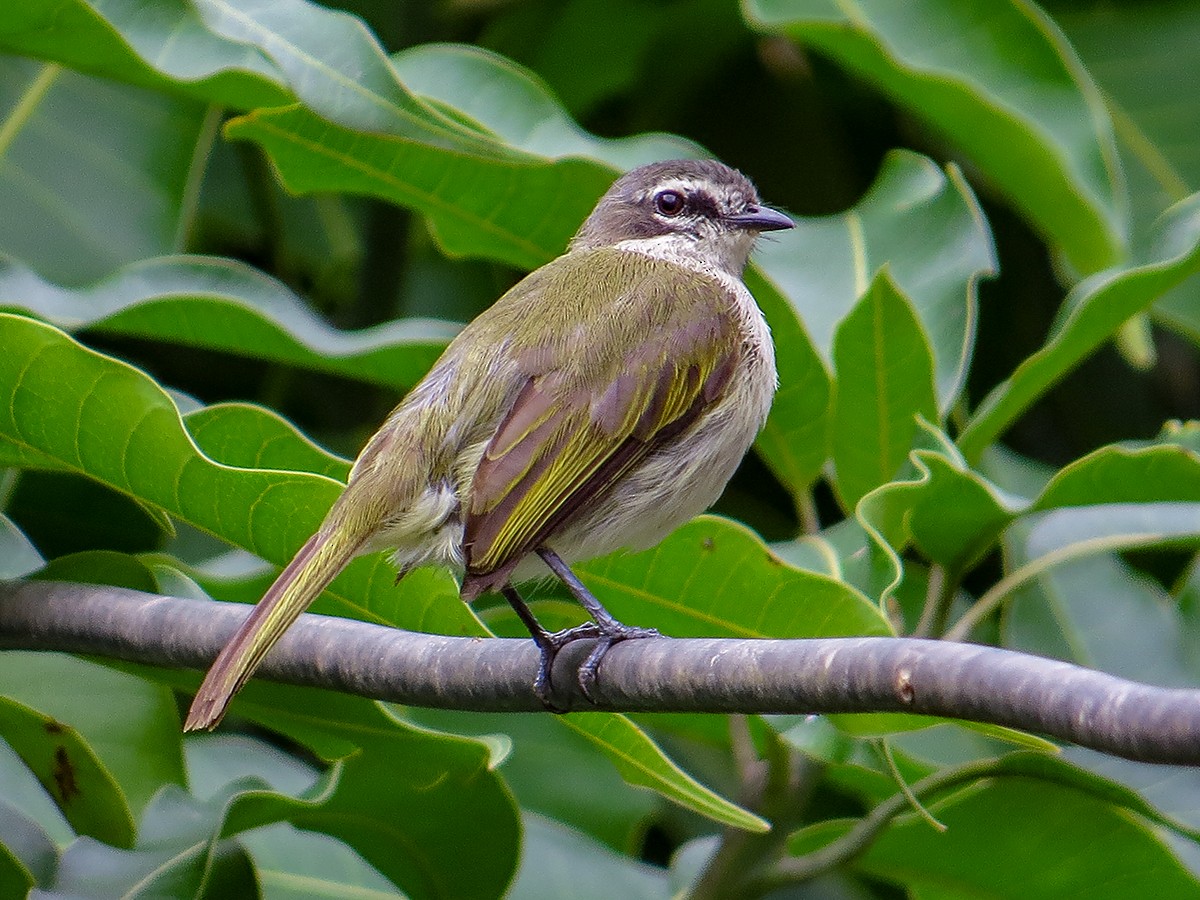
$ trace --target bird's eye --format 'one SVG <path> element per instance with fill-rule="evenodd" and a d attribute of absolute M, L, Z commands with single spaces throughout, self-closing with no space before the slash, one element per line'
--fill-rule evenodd
<path fill-rule="evenodd" d="M 672 190 L 666 190 L 658 193 L 654 198 L 654 205 L 658 212 L 667 216 L 677 216 L 683 211 L 686 204 L 684 196 L 680 192 Z"/>

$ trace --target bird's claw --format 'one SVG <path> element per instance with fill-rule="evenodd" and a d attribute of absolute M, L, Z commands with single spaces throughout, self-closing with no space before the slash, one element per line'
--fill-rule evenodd
<path fill-rule="evenodd" d="M 629 640 L 662 637 L 657 629 L 628 626 L 616 621 L 599 624 L 591 622 L 557 632 L 545 632 L 535 638 L 540 652 L 539 668 L 534 684 L 535 695 L 547 710 L 554 712 L 566 712 L 552 701 L 551 678 L 553 666 L 559 652 L 570 643 L 583 639 L 596 639 L 596 644 L 577 672 L 577 681 L 581 691 L 588 701 L 595 704 L 594 690 L 598 679 L 598 668 L 603 658 L 614 645 Z"/>
<path fill-rule="evenodd" d="M 551 675 L 554 663 L 559 652 L 570 643 L 576 640 L 602 637 L 600 626 L 593 622 L 587 622 L 581 625 L 555 632 L 544 632 L 534 637 L 540 653 L 539 668 L 534 684 L 534 692 L 538 699 L 548 711 L 559 713 L 564 711 L 553 702 L 551 687 Z"/>
<path fill-rule="evenodd" d="M 614 645 L 623 641 L 650 638 L 662 637 L 658 629 L 629 626 L 614 621 L 603 627 L 598 626 L 600 632 L 598 641 L 578 671 L 577 680 L 582 693 L 589 702 L 595 704 L 594 690 L 598 680 L 598 670 L 601 660 Z"/>

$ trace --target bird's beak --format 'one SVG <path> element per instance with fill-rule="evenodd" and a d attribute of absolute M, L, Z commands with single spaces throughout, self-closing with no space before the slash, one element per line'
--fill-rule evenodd
<path fill-rule="evenodd" d="M 735 227 L 762 232 L 795 228 L 795 223 L 787 215 L 765 206 L 749 206 L 744 213 L 727 217 L 727 221 Z"/>

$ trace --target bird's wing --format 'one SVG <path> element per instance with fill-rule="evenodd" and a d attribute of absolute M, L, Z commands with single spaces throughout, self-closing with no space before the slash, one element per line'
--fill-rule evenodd
<path fill-rule="evenodd" d="M 723 393 L 740 359 L 743 344 L 726 289 L 713 279 L 656 265 L 653 278 L 615 270 L 604 272 L 596 271 L 585 290 L 605 291 L 605 299 L 575 307 L 599 310 L 586 330 L 588 346 L 559 345 L 556 353 L 529 352 L 525 383 L 488 444 L 473 479 L 467 510 L 465 540 L 467 571 L 462 594 L 469 599 L 488 589 L 501 587 L 522 558 L 542 545 L 581 508 L 600 495 L 653 449 L 685 430 Z M 573 354 L 570 368 L 548 362 L 563 359 L 562 354 Z"/>

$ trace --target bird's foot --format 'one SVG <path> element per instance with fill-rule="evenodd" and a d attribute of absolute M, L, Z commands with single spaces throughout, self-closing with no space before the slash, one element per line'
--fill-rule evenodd
<path fill-rule="evenodd" d="M 581 691 L 590 702 L 595 703 L 594 690 L 597 683 L 599 665 L 603 658 L 613 646 L 624 641 L 659 637 L 663 636 L 657 629 L 629 626 L 609 617 L 596 626 L 598 641 L 578 671 L 577 678 Z"/>
<path fill-rule="evenodd" d="M 564 647 L 576 640 L 602 637 L 601 627 L 593 622 L 587 622 L 581 625 L 555 632 L 540 631 L 533 634 L 533 638 L 539 650 L 540 655 L 539 668 L 534 684 L 535 695 L 547 710 L 554 712 L 562 712 L 566 711 L 554 705 L 551 694 L 551 673 L 558 654 Z"/>

